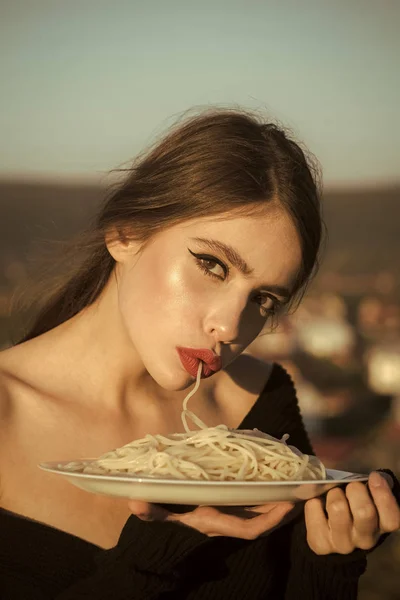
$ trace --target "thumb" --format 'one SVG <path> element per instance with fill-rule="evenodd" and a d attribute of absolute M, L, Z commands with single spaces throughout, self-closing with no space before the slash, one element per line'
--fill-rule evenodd
<path fill-rule="evenodd" d="M 274 514 L 286 514 L 294 508 L 295 504 L 290 502 L 280 502 L 278 503 L 270 503 L 266 504 L 247 508 L 247 510 L 251 511 L 256 514 L 263 514 L 273 512 L 274 510 Z"/>
<path fill-rule="evenodd" d="M 255 518 L 260 521 L 264 516 L 265 520 L 264 525 L 265 529 L 261 535 L 263 537 L 268 535 L 277 529 L 285 525 L 293 520 L 297 516 L 298 512 L 297 510 L 293 510 L 295 505 L 284 502 L 286 503 L 276 504 L 269 512 L 265 514 L 261 513 Z"/>
<path fill-rule="evenodd" d="M 132 514 L 145 521 L 154 521 L 165 520 L 169 514 L 169 512 L 160 506 L 143 501 L 137 500 L 131 500 L 128 502 L 128 506 Z"/>

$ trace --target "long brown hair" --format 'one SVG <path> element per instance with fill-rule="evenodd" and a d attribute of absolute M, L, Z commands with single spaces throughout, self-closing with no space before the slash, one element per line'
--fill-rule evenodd
<path fill-rule="evenodd" d="M 102 292 L 116 264 L 106 248 L 105 238 L 112 236 L 129 236 L 145 245 L 153 236 L 164 229 L 193 218 L 231 213 L 251 214 L 264 208 L 268 203 L 277 202 L 289 213 L 298 232 L 302 247 L 302 267 L 298 277 L 295 294 L 299 299 L 316 270 L 323 231 L 320 208 L 320 192 L 317 165 L 282 128 L 246 111 L 226 109 L 211 109 L 186 119 L 177 125 L 155 146 L 136 160 L 124 179 L 106 199 L 92 224 L 63 250 L 64 268 L 60 269 L 61 276 L 52 276 L 49 281 L 40 281 L 40 301 L 33 321 L 19 342 L 26 341 L 44 333 L 66 321 L 94 302 Z"/>

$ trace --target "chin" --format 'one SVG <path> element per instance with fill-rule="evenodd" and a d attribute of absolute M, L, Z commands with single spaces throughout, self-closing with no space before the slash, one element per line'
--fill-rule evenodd
<path fill-rule="evenodd" d="M 167 391 L 176 392 L 185 390 L 192 386 L 195 381 L 192 376 L 188 373 L 182 370 L 175 370 L 167 372 L 151 375 L 158 385 L 163 389 Z"/>
<path fill-rule="evenodd" d="M 160 384 L 161 386 L 164 390 L 174 392 L 183 391 L 187 389 L 194 384 L 193 380 L 189 375 L 185 382 L 181 382 L 181 383 L 177 381 L 175 382 L 172 381 L 165 384 L 163 383 Z"/>
<path fill-rule="evenodd" d="M 188 379 L 184 384 L 180 385 L 171 386 L 170 388 L 165 388 L 169 391 L 174 391 L 179 392 L 177 391 L 182 391 L 186 390 L 192 386 L 194 382 L 193 381 L 192 379 Z"/>

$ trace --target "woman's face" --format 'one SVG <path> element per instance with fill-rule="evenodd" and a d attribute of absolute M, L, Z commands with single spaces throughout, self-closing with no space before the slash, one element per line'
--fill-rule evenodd
<path fill-rule="evenodd" d="M 122 258 L 117 258 L 118 303 L 123 325 L 146 370 L 161 387 L 168 390 L 182 390 L 192 384 L 194 379 L 184 368 L 177 351 L 177 347 L 209 349 L 222 358 L 222 369 L 233 361 L 258 335 L 276 310 L 288 300 L 301 264 L 301 247 L 297 232 L 290 218 L 281 208 L 270 208 L 264 216 L 218 218 L 212 217 L 193 220 L 168 229 L 154 237 L 141 253 L 125 252 Z"/>

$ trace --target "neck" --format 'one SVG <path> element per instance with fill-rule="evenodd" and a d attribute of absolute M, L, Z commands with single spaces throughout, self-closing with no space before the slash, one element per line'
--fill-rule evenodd
<path fill-rule="evenodd" d="M 71 384 L 70 391 L 74 390 L 82 402 L 86 401 L 97 408 L 120 413 L 128 411 L 134 398 L 136 405 L 142 398 L 145 403 L 161 403 L 167 399 L 181 403 L 188 390 L 170 392 L 162 389 L 149 374 L 137 352 L 128 337 L 120 318 L 115 280 L 113 276 L 96 302 L 68 321 L 39 338 L 44 350 L 50 361 L 49 367 L 57 372 L 62 368 Z"/>

